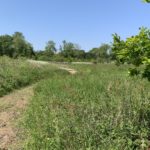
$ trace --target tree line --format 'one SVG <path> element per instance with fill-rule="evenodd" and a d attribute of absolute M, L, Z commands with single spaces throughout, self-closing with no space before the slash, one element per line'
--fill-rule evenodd
<path fill-rule="evenodd" d="M 85 50 L 81 49 L 79 45 L 71 42 L 68 42 L 64 40 L 60 46 L 59 50 L 58 48 L 57 50 L 56 45 L 54 41 L 48 41 L 46 45 L 44 50 L 40 51 L 36 51 L 36 55 L 38 59 L 43 60 L 47 60 L 52 61 L 50 60 L 57 61 L 86 61 L 103 62 L 108 62 L 111 58 L 111 46 L 108 44 L 101 44 L 101 46 L 97 48 L 93 48 L 87 52 Z"/>
<path fill-rule="evenodd" d="M 84 50 L 77 44 L 70 42 L 68 42 L 64 40 L 60 46 L 58 50 L 56 47 L 56 43 L 55 42 L 51 40 L 46 43 L 44 50 L 34 50 L 32 44 L 27 41 L 26 40 L 22 32 L 16 32 L 12 35 L 1 35 L 0 38 L 0 56 L 6 55 L 12 58 L 16 58 L 21 57 L 31 58 L 39 60 L 52 61 L 84 61 L 103 62 L 109 62 L 112 57 L 111 52 L 111 46 L 108 44 L 102 44 L 97 48 L 93 48 L 87 52 Z"/>
<path fill-rule="evenodd" d="M 22 57 L 26 57 L 30 58 L 34 56 L 35 55 L 34 50 L 32 44 L 26 41 L 25 38 L 21 32 L 16 32 L 12 35 L 1 35 L 0 38 L 0 56 L 1 56 L 5 55 L 13 58 Z"/>

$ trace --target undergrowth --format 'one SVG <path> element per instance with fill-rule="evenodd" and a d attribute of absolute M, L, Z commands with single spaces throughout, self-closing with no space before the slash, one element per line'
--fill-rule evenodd
<path fill-rule="evenodd" d="M 16 89 L 29 85 L 42 79 L 44 79 L 50 76 L 51 72 L 52 72 L 56 69 L 55 68 L 48 66 L 41 65 L 43 66 L 38 65 L 34 65 L 30 63 L 25 60 L 21 59 L 13 59 L 6 57 L 0 57 L 0 97 L 10 92 L 15 89 Z"/>

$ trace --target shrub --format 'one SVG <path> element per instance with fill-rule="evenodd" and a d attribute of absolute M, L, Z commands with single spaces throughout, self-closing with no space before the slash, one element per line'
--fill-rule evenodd
<path fill-rule="evenodd" d="M 51 70 L 55 69 L 54 68 L 49 66 L 45 66 L 33 65 L 29 63 L 24 59 L 13 59 L 6 57 L 0 57 L 0 96 L 2 96 L 5 94 L 6 94 L 14 89 L 16 89 L 33 83 L 38 81 L 39 80 L 43 78 L 49 77 Z"/>

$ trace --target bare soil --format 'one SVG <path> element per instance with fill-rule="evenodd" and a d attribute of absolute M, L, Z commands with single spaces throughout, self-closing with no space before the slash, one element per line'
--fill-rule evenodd
<path fill-rule="evenodd" d="M 69 73 L 73 75 L 77 73 L 77 71 L 76 70 L 65 67 L 60 67 L 60 69 L 68 71 Z"/>
<path fill-rule="evenodd" d="M 20 138 L 16 135 L 18 135 L 18 130 L 20 129 L 17 129 L 15 124 L 21 115 L 23 111 L 24 111 L 29 100 L 32 97 L 33 93 L 33 86 L 29 86 L 29 87 L 24 88 L 20 90 L 17 90 L 10 94 L 1 98 L 0 99 L 0 150 L 8 150 L 11 146 L 13 147 L 17 147 L 18 139 Z"/>

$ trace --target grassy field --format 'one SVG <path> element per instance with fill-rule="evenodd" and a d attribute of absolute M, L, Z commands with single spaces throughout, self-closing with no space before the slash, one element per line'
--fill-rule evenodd
<path fill-rule="evenodd" d="M 0 97 L 6 94 L 15 89 L 17 89 L 24 86 L 28 85 L 50 76 L 55 69 L 56 71 L 56 68 L 50 67 L 46 65 L 34 65 L 30 63 L 25 60 L 17 59 L 19 60 L 13 59 L 11 59 L 7 57 L 0 57 Z"/>
<path fill-rule="evenodd" d="M 147 80 L 143 80 L 138 78 L 128 78 L 126 66 L 117 67 L 114 65 L 106 65 L 74 65 L 71 67 L 76 69 L 78 73 L 74 75 L 68 75 L 61 71 L 50 78 L 41 82 L 38 85 L 35 90 L 35 94 L 31 101 L 25 114 L 24 124 L 25 132 L 25 139 L 24 149 L 30 149 L 35 150 L 40 149 L 47 150 L 51 149 L 62 150 L 80 150 L 78 149 L 87 150 L 113 150 L 148 149 L 150 142 L 150 84 Z"/>

